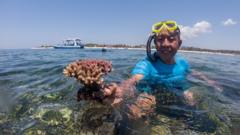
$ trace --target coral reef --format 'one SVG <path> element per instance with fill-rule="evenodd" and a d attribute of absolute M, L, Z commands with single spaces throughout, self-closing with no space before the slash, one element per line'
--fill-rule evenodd
<path fill-rule="evenodd" d="M 172 135 L 171 131 L 167 126 L 161 125 L 156 125 L 158 126 L 153 126 L 151 129 L 151 135 Z"/>
<path fill-rule="evenodd" d="M 83 85 L 78 91 L 77 97 L 78 101 L 83 100 L 82 105 L 75 115 L 76 118 L 73 127 L 80 134 L 114 134 L 115 126 L 114 120 L 109 117 L 112 117 L 112 107 L 102 103 L 105 97 L 102 90 L 106 85 L 103 80 L 103 76 L 111 72 L 112 68 L 111 62 L 103 60 L 88 59 L 86 60 L 78 60 L 69 64 L 63 71 L 64 75 L 68 77 L 73 77 Z M 53 112 L 48 115 L 54 114 L 56 112 Z M 49 123 L 52 124 L 57 124 L 55 123 Z"/>
<path fill-rule="evenodd" d="M 81 106 L 81 108 L 76 114 L 76 123 L 74 124 L 74 128 L 77 129 L 79 134 L 102 134 L 106 135 L 107 134 L 114 134 L 115 130 L 114 116 L 112 108 L 109 106 L 104 105 L 96 101 L 88 101 L 83 104 L 85 105 Z"/>
<path fill-rule="evenodd" d="M 74 62 L 69 64 L 64 70 L 63 72 L 65 76 L 72 77 L 74 77 L 79 81 L 86 87 L 90 87 L 94 85 L 101 85 L 103 82 L 102 75 L 106 74 L 110 72 L 111 72 L 112 67 L 111 62 L 103 60 L 94 60 L 90 59 L 88 60 L 78 60 Z"/>
<path fill-rule="evenodd" d="M 40 109 L 34 116 L 34 118 L 41 120 L 39 121 L 47 125 L 53 126 L 61 124 L 62 125 L 68 123 L 70 121 L 72 113 L 72 110 L 68 109 L 70 108 L 64 107 L 66 108 L 62 108 L 58 109 L 59 108 L 51 109 Z"/>
<path fill-rule="evenodd" d="M 72 77 L 76 78 L 80 83 L 84 85 L 84 87 L 80 88 L 78 92 L 78 101 L 82 100 L 83 99 L 85 100 L 92 99 L 100 101 L 103 99 L 103 94 L 101 91 L 101 90 L 104 86 L 103 78 L 102 77 L 108 73 L 111 72 L 112 68 L 111 62 L 103 60 L 89 59 L 87 60 L 78 60 L 69 64 L 64 70 L 63 72 L 65 76 Z"/>

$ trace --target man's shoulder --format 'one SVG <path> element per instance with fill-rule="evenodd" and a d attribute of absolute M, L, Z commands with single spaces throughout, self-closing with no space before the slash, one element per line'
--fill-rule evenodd
<path fill-rule="evenodd" d="M 139 64 L 143 65 L 147 65 L 151 64 L 151 62 L 148 57 L 146 57 L 142 59 L 136 64 L 138 65 Z"/>
<path fill-rule="evenodd" d="M 148 74 L 151 69 L 151 63 L 147 58 L 143 58 L 145 59 L 140 60 L 135 66 L 132 72 L 132 75 L 139 74 L 141 74 L 145 76 L 148 75 Z"/>
<path fill-rule="evenodd" d="M 175 58 L 176 62 L 183 63 L 188 63 L 187 59 L 184 58 L 184 57 L 180 55 L 176 55 Z"/>
<path fill-rule="evenodd" d="M 175 59 L 177 64 L 183 66 L 187 68 L 189 68 L 189 64 L 187 60 L 187 58 L 186 60 L 183 56 L 179 55 L 176 55 Z"/>

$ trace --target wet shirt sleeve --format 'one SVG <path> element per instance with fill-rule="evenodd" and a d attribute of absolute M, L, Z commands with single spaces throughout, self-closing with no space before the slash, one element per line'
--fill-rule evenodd
<path fill-rule="evenodd" d="M 144 75 L 144 79 L 145 78 L 149 75 L 150 69 L 150 65 L 149 61 L 145 60 L 142 60 L 138 62 L 135 66 L 132 72 L 132 75 L 140 74 Z"/>

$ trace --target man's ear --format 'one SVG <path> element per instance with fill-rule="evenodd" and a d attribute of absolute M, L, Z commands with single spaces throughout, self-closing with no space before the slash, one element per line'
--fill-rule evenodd
<path fill-rule="evenodd" d="M 179 43 L 179 49 L 181 47 L 182 41 L 180 38 Z"/>

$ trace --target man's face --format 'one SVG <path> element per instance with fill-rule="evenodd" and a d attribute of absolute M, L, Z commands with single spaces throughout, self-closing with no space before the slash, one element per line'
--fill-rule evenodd
<path fill-rule="evenodd" d="M 179 36 L 175 33 L 166 32 L 164 33 L 160 33 L 160 34 L 156 36 L 155 43 L 156 46 L 155 46 L 158 53 L 162 59 L 167 60 L 172 60 L 174 57 L 177 51 L 181 45 L 182 41 L 181 41 Z"/>

